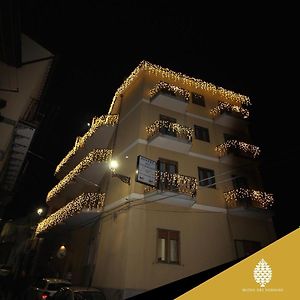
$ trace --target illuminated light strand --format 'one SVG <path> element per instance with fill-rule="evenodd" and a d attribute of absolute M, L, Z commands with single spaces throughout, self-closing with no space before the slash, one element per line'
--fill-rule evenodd
<path fill-rule="evenodd" d="M 107 161 L 111 159 L 112 154 L 112 150 L 106 149 L 94 149 L 71 171 L 48 193 L 47 197 L 46 202 L 50 201 L 53 197 L 60 193 L 75 177 L 89 166 L 94 162 L 98 162 Z"/>
<path fill-rule="evenodd" d="M 160 132 L 161 129 L 164 128 L 172 132 L 176 133 L 176 137 L 184 139 L 187 139 L 190 143 L 192 140 L 193 129 L 189 127 L 184 126 L 177 123 L 173 123 L 168 121 L 158 120 L 157 119 L 154 123 L 149 126 L 146 127 L 146 130 L 148 138 L 149 138 L 155 135 Z"/>
<path fill-rule="evenodd" d="M 177 174 L 172 174 L 167 172 L 163 172 L 157 171 L 156 174 L 156 185 L 158 185 L 158 189 L 164 189 L 168 190 L 173 191 L 175 190 L 176 192 L 186 194 L 192 197 L 195 197 L 197 192 L 198 182 L 196 178 L 188 176 Z M 157 190 L 157 188 L 153 187 L 146 187 L 144 190 L 145 193 Z"/>
<path fill-rule="evenodd" d="M 240 206 L 241 202 L 240 204 L 241 199 L 249 198 L 252 202 L 253 200 L 257 206 L 266 209 L 271 206 L 273 205 L 274 201 L 273 195 L 265 192 L 249 189 L 242 188 L 238 188 L 224 193 L 225 200 L 228 206 L 231 207 L 235 207 Z"/>
<path fill-rule="evenodd" d="M 215 148 L 215 151 L 219 152 L 220 156 L 224 156 L 227 152 L 228 150 L 233 149 L 237 149 L 247 153 L 250 153 L 253 157 L 253 158 L 257 157 L 260 153 L 260 151 L 259 147 L 239 141 L 235 140 L 229 140 L 219 145 Z"/>
<path fill-rule="evenodd" d="M 69 203 L 55 212 L 45 219 L 39 223 L 36 229 L 35 236 L 55 226 L 83 210 L 84 209 L 92 210 L 93 209 L 100 209 L 104 206 L 105 194 L 103 193 L 84 193 L 79 196 Z"/>
<path fill-rule="evenodd" d="M 110 114 L 116 101 L 125 91 L 133 82 L 139 75 L 142 71 L 146 71 L 150 74 L 153 74 L 159 77 L 190 86 L 191 88 L 204 90 L 212 93 L 212 94 L 231 101 L 247 105 L 251 105 L 249 97 L 225 89 L 217 86 L 211 83 L 208 83 L 200 79 L 197 79 L 178 72 L 175 72 L 167 68 L 160 67 L 159 65 L 155 65 L 150 63 L 146 61 L 142 61 L 133 71 L 116 91 L 111 104 L 109 111 Z"/>
<path fill-rule="evenodd" d="M 242 106 L 233 105 L 229 103 L 223 102 L 222 102 L 217 105 L 217 106 L 210 110 L 210 114 L 215 117 L 218 115 L 222 114 L 224 112 L 233 112 L 241 114 L 244 119 L 247 119 L 249 116 L 249 110 L 241 107 Z"/>
<path fill-rule="evenodd" d="M 119 115 L 104 115 L 100 117 L 94 117 L 92 121 L 92 124 L 89 130 L 87 131 L 83 137 L 77 137 L 74 146 L 58 165 L 55 171 L 55 175 L 57 175 L 66 164 L 70 158 L 74 156 L 79 149 L 83 147 L 88 139 L 89 138 L 96 132 L 99 127 L 104 126 L 113 126 L 117 124 L 119 120 Z"/>
<path fill-rule="evenodd" d="M 154 88 L 149 91 L 150 100 L 155 97 L 158 93 L 163 92 L 168 93 L 175 94 L 175 96 L 179 96 L 181 99 L 182 97 L 185 102 L 189 102 L 190 98 L 190 92 L 184 89 L 171 84 L 169 84 L 165 82 L 160 82 L 154 86 Z"/>

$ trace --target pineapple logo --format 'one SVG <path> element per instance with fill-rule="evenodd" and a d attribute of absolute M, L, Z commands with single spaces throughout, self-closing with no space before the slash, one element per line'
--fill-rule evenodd
<path fill-rule="evenodd" d="M 271 281 L 272 275 L 272 270 L 271 268 L 264 259 L 261 259 L 256 266 L 253 272 L 253 275 L 255 280 L 260 286 L 261 287 L 265 287 L 265 285 Z"/>

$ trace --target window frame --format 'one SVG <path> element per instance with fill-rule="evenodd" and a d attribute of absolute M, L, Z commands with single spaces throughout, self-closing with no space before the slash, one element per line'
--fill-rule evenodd
<path fill-rule="evenodd" d="M 180 256 L 181 252 L 180 251 L 180 231 L 176 230 L 172 230 L 161 228 L 157 228 L 156 249 L 156 262 L 158 263 L 176 265 L 180 265 L 180 260 L 181 262 Z M 165 251 L 165 260 L 160 260 L 159 255 L 159 241 L 161 237 L 162 236 L 166 236 Z M 177 253 L 176 258 L 178 259 L 175 261 L 171 261 L 171 240 L 173 240 L 177 241 L 177 245 L 176 249 Z M 172 239 L 172 235 L 174 237 L 175 234 L 175 239 Z"/>
<path fill-rule="evenodd" d="M 198 172 L 199 186 L 204 187 L 217 189 L 216 188 L 215 171 L 211 169 L 200 167 L 198 165 Z M 209 172 L 213 173 L 212 174 L 211 176 L 206 176 L 208 177 L 202 178 L 201 179 L 200 172 L 200 171 Z M 210 178 L 210 179 L 207 180 L 207 185 L 205 179 L 208 179 L 206 178 Z M 213 177 L 211 178 L 209 177 Z M 211 181 L 213 182 L 210 182 Z M 209 185 L 211 186 L 208 186 Z"/>
<path fill-rule="evenodd" d="M 198 125 L 194 124 L 195 139 L 210 143 L 210 138 L 209 129 L 205 127 Z M 200 133 L 200 135 L 197 135 L 197 133 Z M 205 132 L 205 134 L 202 133 Z"/>

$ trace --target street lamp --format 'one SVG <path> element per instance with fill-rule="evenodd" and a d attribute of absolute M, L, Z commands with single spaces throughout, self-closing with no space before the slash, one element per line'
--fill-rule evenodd
<path fill-rule="evenodd" d="M 43 214 L 44 210 L 43 208 L 38 208 L 37 210 L 37 214 L 40 216 Z"/>
<path fill-rule="evenodd" d="M 116 177 L 120 179 L 123 182 L 129 185 L 130 185 L 130 177 L 116 173 L 116 170 L 119 166 L 119 164 L 117 160 L 111 160 L 109 164 L 109 167 L 112 172 L 112 177 Z"/>
<path fill-rule="evenodd" d="M 114 160 L 111 160 L 109 166 L 110 170 L 113 172 L 117 171 L 116 170 L 119 166 L 119 165 L 118 161 Z"/>

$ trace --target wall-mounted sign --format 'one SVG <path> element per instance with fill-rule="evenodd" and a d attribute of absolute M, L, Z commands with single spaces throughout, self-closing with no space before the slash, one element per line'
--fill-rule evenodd
<path fill-rule="evenodd" d="M 156 161 L 149 159 L 140 155 L 137 158 L 137 170 L 136 181 L 141 183 L 144 184 L 155 187 L 156 185 L 156 179 L 157 163 Z"/>

